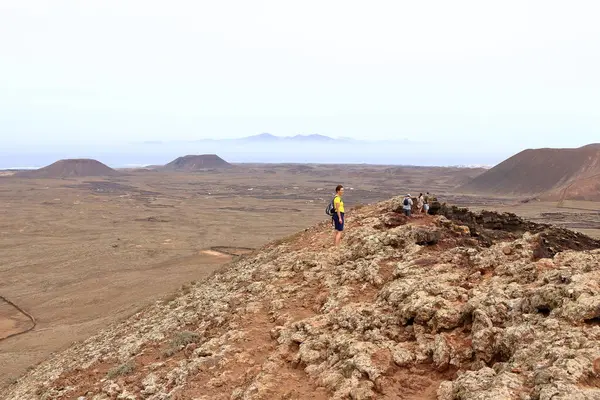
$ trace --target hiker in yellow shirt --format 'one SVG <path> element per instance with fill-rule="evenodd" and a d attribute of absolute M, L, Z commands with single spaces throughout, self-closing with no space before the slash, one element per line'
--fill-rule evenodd
<path fill-rule="evenodd" d="M 335 211 L 332 217 L 335 230 L 334 243 L 337 247 L 341 242 L 345 219 L 344 214 L 344 205 L 342 197 L 343 197 L 344 189 L 342 185 L 338 185 L 336 188 L 336 195 L 333 201 Z"/>

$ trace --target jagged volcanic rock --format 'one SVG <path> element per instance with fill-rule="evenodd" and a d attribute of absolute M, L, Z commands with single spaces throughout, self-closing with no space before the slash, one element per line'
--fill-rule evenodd
<path fill-rule="evenodd" d="M 600 242 L 582 236 L 568 241 L 565 231 L 524 221 L 509 214 L 476 213 L 444 206 L 439 216 L 400 217 L 395 211 L 401 198 L 349 212 L 344 246 L 332 249 L 329 222 L 262 248 L 169 301 L 159 301 L 120 324 L 115 325 L 37 366 L 4 393 L 6 399 L 137 399 L 418 399 L 463 400 L 538 399 L 543 400 L 600 399 Z M 540 243 L 551 243 L 552 252 L 539 252 Z"/>

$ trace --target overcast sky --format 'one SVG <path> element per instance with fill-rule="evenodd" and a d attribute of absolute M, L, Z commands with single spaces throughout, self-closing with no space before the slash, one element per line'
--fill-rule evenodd
<path fill-rule="evenodd" d="M 399 1 L 313 1 L 249 0 L 232 1 L 72 0 L 0 0 L 0 147 L 25 142 L 37 147 L 47 144 L 239 137 L 268 132 L 278 135 L 310 134 L 387 139 L 395 137 L 439 142 L 457 141 L 490 147 L 577 146 L 600 140 L 600 1 L 507 0 L 501 1 Z"/>

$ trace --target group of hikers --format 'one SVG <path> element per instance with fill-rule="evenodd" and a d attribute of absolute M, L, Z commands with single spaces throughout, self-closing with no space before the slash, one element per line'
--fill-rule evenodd
<path fill-rule="evenodd" d="M 430 194 L 428 191 L 425 196 L 423 193 L 420 193 L 417 199 L 417 212 L 422 213 L 428 214 L 429 210 L 429 204 Z M 412 213 L 412 208 L 414 203 L 410 194 L 408 194 L 404 197 L 403 204 L 403 211 L 406 216 L 410 217 Z"/>
<path fill-rule="evenodd" d="M 344 192 L 344 188 L 341 184 L 336 187 L 336 193 L 334 197 L 327 208 L 326 213 L 332 217 L 332 225 L 335 231 L 334 240 L 334 245 L 337 246 L 341 243 L 342 237 L 342 232 L 344 231 L 345 217 L 345 211 L 343 199 Z M 428 214 L 429 210 L 429 203 L 431 195 L 428 191 L 426 194 L 420 193 L 417 199 L 417 212 Z M 414 204 L 413 200 L 410 194 L 407 194 L 404 198 L 402 204 L 402 208 L 405 215 L 410 218 L 412 213 L 412 209 Z"/>

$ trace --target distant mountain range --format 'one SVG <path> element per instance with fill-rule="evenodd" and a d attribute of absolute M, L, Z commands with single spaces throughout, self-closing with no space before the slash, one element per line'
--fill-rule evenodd
<path fill-rule="evenodd" d="M 217 154 L 232 163 L 317 163 L 446 166 L 472 166 L 479 164 L 494 164 L 505 158 L 507 154 L 476 148 L 466 148 L 460 144 L 453 144 L 431 141 L 425 136 L 419 136 L 415 141 L 404 138 L 381 140 L 373 139 L 367 136 L 363 139 L 356 139 L 345 137 L 332 137 L 320 134 L 301 134 L 290 136 L 277 136 L 270 133 L 262 133 L 256 135 L 231 139 L 152 140 L 100 146 L 60 145 L 52 146 L 43 150 L 34 150 L 30 147 L 21 149 L 0 149 L 0 168 L 10 168 L 16 166 L 40 167 L 52 163 L 58 159 L 71 159 L 84 158 L 101 160 L 111 167 L 119 168 L 134 165 L 164 165 L 183 154 Z"/>
<path fill-rule="evenodd" d="M 248 142 L 281 143 L 300 142 L 304 143 L 309 142 L 353 142 L 358 140 L 350 138 L 333 138 L 325 135 L 313 134 L 304 135 L 300 134 L 292 136 L 278 136 L 268 133 L 263 133 L 259 134 L 240 138 L 216 139 L 206 139 L 167 141 L 145 141 L 144 144 L 151 145 L 156 145 L 172 143 L 181 143 L 185 142 L 190 143 L 213 142 Z"/>
<path fill-rule="evenodd" d="M 309 141 L 313 141 L 328 142 L 335 141 L 341 139 L 336 139 L 323 135 L 318 134 L 304 135 L 298 135 L 286 137 L 277 136 L 267 133 L 251 136 L 239 139 L 239 140 L 252 141 L 300 141 L 304 142 Z"/>

